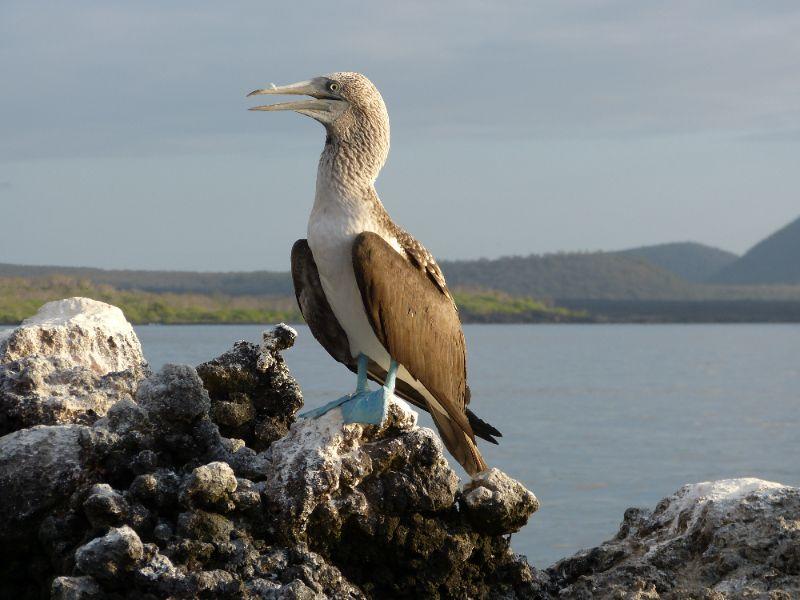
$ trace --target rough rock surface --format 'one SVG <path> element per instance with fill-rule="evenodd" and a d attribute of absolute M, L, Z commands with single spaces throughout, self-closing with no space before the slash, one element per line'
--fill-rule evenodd
<path fill-rule="evenodd" d="M 3 525 L 3 537 L 7 540 L 18 540 L 26 536 L 36 519 L 48 509 L 68 498 L 87 475 L 81 445 L 81 437 L 88 428 L 80 425 L 63 425 L 59 426 L 39 426 L 19 431 L 0 437 L 0 521 Z"/>
<path fill-rule="evenodd" d="M 443 454 L 441 442 L 433 431 L 416 426 L 416 414 L 402 400 L 391 403 L 386 421 L 382 426 L 344 425 L 339 408 L 317 419 L 295 422 L 288 435 L 273 444 L 268 452 L 270 464 L 264 484 L 264 497 L 269 510 L 277 516 L 277 538 L 286 543 L 304 542 L 322 555 L 330 558 L 352 582 L 370 597 L 501 597 L 529 597 L 535 593 L 533 574 L 526 562 L 510 552 L 507 530 L 491 535 L 480 534 L 471 526 L 463 508 L 458 479 Z M 521 502 L 514 508 L 516 522 L 525 522 L 535 508 L 534 504 Z"/>
<path fill-rule="evenodd" d="M 94 577 L 95 579 L 112 583 L 121 579 L 124 573 L 132 571 L 142 563 L 144 558 L 144 548 L 141 540 L 134 530 L 126 525 L 119 528 L 113 528 L 103 536 L 95 538 L 75 551 L 76 568 L 80 571 Z"/>
<path fill-rule="evenodd" d="M 343 425 L 338 409 L 318 420 L 294 421 L 303 397 L 279 353 L 292 345 L 296 333 L 284 325 L 266 333 L 261 347 L 241 341 L 225 354 L 198 367 L 171 364 L 143 380 L 144 362 L 137 361 L 119 375 L 135 383 L 108 393 L 114 402 L 104 415 L 66 425 L 41 425 L 12 432 L 0 438 L 0 513 L 5 525 L 0 546 L 0 596 L 20 598 L 300 598 L 435 597 L 534 597 L 538 585 L 529 565 L 510 551 L 507 530 L 484 534 L 472 526 L 455 473 L 450 469 L 436 434 L 416 426 L 416 415 L 402 403 L 394 403 L 384 426 Z M 40 353 L 33 356 L 51 365 L 55 376 L 76 368 L 62 351 L 67 337 L 54 346 L 55 357 Z M 495 522 L 523 523 L 536 506 L 520 501 L 514 518 L 496 517 Z M 85 322 L 79 315 L 71 315 L 69 322 Z M 512 499 L 502 509 L 515 512 Z M 84 338 L 83 348 L 96 347 Z"/>
<path fill-rule="evenodd" d="M 145 366 L 140 343 L 132 327 L 118 307 L 87 298 L 75 297 L 68 299 L 50 302 L 42 306 L 36 315 L 27 319 L 17 328 L 0 340 L 0 362 L 8 362 L 32 355 L 63 358 L 74 364 L 88 366 L 98 374 L 129 370 L 142 370 Z"/>
<path fill-rule="evenodd" d="M 618 535 L 600 546 L 558 562 L 549 569 L 551 594 L 566 598 L 689 599 L 721 600 L 729 598 L 783 600 L 800 598 L 800 489 L 757 479 L 745 478 L 686 485 L 659 503 L 654 510 L 628 509 Z"/>
<path fill-rule="evenodd" d="M 138 360 L 116 375 L 129 383 L 107 393 L 114 402 L 104 415 L 56 425 L 46 413 L 41 417 L 47 424 L 12 431 L 0 439 L 0 597 L 73 599 L 248 598 L 651 598 L 792 598 L 800 596 L 800 490 L 757 480 L 735 480 L 686 486 L 651 511 L 630 509 L 616 538 L 538 572 L 510 550 L 510 534 L 523 526 L 539 505 L 534 495 L 504 473 L 491 468 L 461 489 L 434 432 L 417 426 L 415 413 L 402 401 L 393 402 L 383 426 L 344 425 L 338 408 L 315 420 L 294 420 L 303 399 L 280 354 L 295 340 L 292 329 L 280 325 L 265 335 L 262 347 L 239 341 L 231 351 L 196 368 L 173 364 L 144 379 L 144 362 Z M 35 354 L 36 360 L 49 361 L 56 378 L 75 368 L 69 357 Z M 6 366 L 31 357 L 9 359 Z"/>
<path fill-rule="evenodd" d="M 490 468 L 477 476 L 464 487 L 464 496 L 463 509 L 470 521 L 477 530 L 492 534 L 500 534 L 519 531 L 527 522 L 528 516 L 540 508 L 537 498 L 521 484 L 496 468 Z"/>
<path fill-rule="evenodd" d="M 38 424 L 91 423 L 106 412 L 120 397 L 133 394 L 139 381 L 148 371 L 137 336 L 119 308 L 87 298 L 71 298 L 45 304 L 35 316 L 25 320 L 19 327 L 0 336 L 0 435 Z"/>
<path fill-rule="evenodd" d="M 286 434 L 295 414 L 303 403 L 302 395 L 296 381 L 291 377 L 279 352 L 292 346 L 297 334 L 289 326 L 281 325 L 265 333 L 262 347 L 243 341 L 237 342 L 231 350 L 218 357 L 197 367 L 197 371 L 210 395 L 212 404 L 211 415 L 225 437 L 243 439 L 249 447 L 259 451 Z"/>

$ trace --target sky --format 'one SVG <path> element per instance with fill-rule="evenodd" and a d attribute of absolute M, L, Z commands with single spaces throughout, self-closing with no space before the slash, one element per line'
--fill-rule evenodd
<path fill-rule="evenodd" d="M 800 214 L 800 5 L 793 1 L 547 2 L 485 0 L 377 2 L 93 1 L 50 2 L 2 0 L 0 16 L 0 262 L 148 269 L 227 270 L 288 270 L 291 244 L 304 236 L 324 134 L 320 124 L 294 113 L 252 113 L 245 93 L 271 83 L 288 83 L 335 71 L 352 70 L 367 74 L 384 95 L 392 123 L 392 149 L 376 188 L 389 213 L 442 260 L 550 252 L 606 250 L 689 239 L 740 253 Z"/>

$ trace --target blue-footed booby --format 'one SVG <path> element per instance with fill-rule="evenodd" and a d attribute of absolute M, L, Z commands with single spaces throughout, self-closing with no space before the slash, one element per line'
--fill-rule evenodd
<path fill-rule="evenodd" d="M 348 398 L 371 399 L 367 391 L 367 378 L 380 383 L 387 394 L 394 393 L 430 413 L 448 450 L 471 476 L 488 468 L 475 444 L 475 435 L 494 443 L 499 431 L 469 411 L 470 392 L 466 380 L 466 345 L 457 309 L 440 267 L 424 246 L 390 219 L 373 186 L 388 156 L 390 137 L 389 117 L 382 96 L 370 80 L 359 73 L 339 72 L 284 86 L 271 85 L 248 95 L 304 95 L 311 99 L 252 107 L 257 111 L 293 111 L 313 118 L 325 127 L 327 136 L 318 167 L 315 198 L 308 223 L 307 238 L 295 242 L 291 257 L 292 274 L 298 305 L 313 335 L 333 358 L 359 374 L 356 393 L 336 403 L 356 414 L 366 414 L 348 404 Z M 381 406 L 376 420 L 374 406 L 365 410 L 374 413 L 358 422 L 380 422 Z M 386 393 L 379 396 L 385 405 Z"/>

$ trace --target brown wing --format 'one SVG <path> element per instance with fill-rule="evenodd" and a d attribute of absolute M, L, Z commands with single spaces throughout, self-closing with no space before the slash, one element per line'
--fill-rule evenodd
<path fill-rule="evenodd" d="M 299 308 L 314 337 L 333 358 L 347 366 L 353 372 L 357 372 L 357 363 L 355 358 L 351 356 L 347 336 L 334 314 L 322 290 L 317 267 L 310 248 L 304 238 L 294 244 L 291 255 L 291 267 L 295 292 Z M 467 409 L 467 417 L 476 435 L 493 443 L 497 443 L 493 436 L 500 436 L 500 432 L 477 417 Z M 402 381 L 397 381 L 395 393 L 424 411 L 429 409 L 423 396 L 408 384 Z M 387 372 L 371 360 L 368 369 L 369 378 L 383 386 Z"/>
<path fill-rule="evenodd" d="M 406 231 L 396 226 L 394 227 L 395 236 L 413 265 L 417 266 L 455 306 L 455 303 L 447 287 L 444 276 L 439 266 L 432 255 L 425 247 Z"/>
<path fill-rule="evenodd" d="M 301 239 L 294 244 L 291 254 L 291 268 L 295 293 L 300 310 L 314 337 L 334 359 L 346 365 L 352 370 L 357 370 L 355 358 L 351 355 L 348 338 L 332 311 L 322 288 L 317 267 L 307 240 Z"/>
<path fill-rule="evenodd" d="M 493 444 L 498 445 L 497 437 L 502 437 L 502 433 L 490 424 L 484 421 L 468 408 L 466 408 L 466 415 L 476 437 L 481 438 Z M 395 394 L 401 398 L 423 410 L 428 411 L 429 409 L 427 402 L 423 396 L 414 388 L 410 384 L 398 379 L 396 381 Z M 387 374 L 378 364 L 370 359 L 368 369 L 368 375 L 371 380 L 383 385 Z M 354 366 L 351 368 L 355 373 L 358 367 Z"/>
<path fill-rule="evenodd" d="M 357 372 L 357 359 L 350 354 L 348 339 L 331 308 L 323 291 L 314 258 L 306 239 L 300 239 L 293 245 L 291 256 L 291 267 L 296 298 L 301 312 L 314 337 L 335 360 L 346 365 L 352 372 Z M 424 410 L 428 410 L 427 404 L 423 396 L 409 384 L 397 380 L 395 394 Z M 383 386 L 387 372 L 371 359 L 368 364 L 368 377 Z"/>
<path fill-rule="evenodd" d="M 354 270 L 367 314 L 375 334 L 392 357 L 406 368 L 434 397 L 447 413 L 449 421 L 428 407 L 448 448 L 471 474 L 486 467 L 474 443 L 474 434 L 466 414 L 467 399 L 465 342 L 458 315 L 449 293 L 445 293 L 430 274 L 430 270 L 414 264 L 401 255 L 377 234 L 367 232 L 359 235 L 354 242 L 352 251 Z"/>

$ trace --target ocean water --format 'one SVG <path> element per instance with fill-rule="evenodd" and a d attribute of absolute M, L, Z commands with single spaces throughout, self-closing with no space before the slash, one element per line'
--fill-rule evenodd
<path fill-rule="evenodd" d="M 525 529 L 513 536 L 512 547 L 541 569 L 579 549 L 597 545 L 615 534 L 627 506 L 651 507 L 685 483 L 748 475 L 800 486 L 800 325 L 466 325 L 472 410 L 504 432 L 499 446 L 479 444 L 488 463 L 518 479 L 535 492 L 542 505 Z M 155 370 L 168 361 L 196 365 L 225 351 L 238 339 L 260 341 L 262 326 L 145 326 L 136 328 L 146 355 Z M 302 325 L 295 347 L 285 352 L 286 361 L 301 385 L 308 407 L 316 407 L 351 390 L 355 376 L 328 357 Z M 428 415 L 421 415 L 422 424 L 433 427 Z"/>

